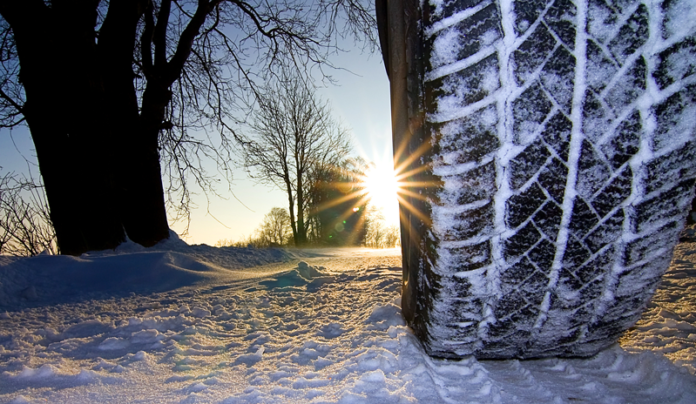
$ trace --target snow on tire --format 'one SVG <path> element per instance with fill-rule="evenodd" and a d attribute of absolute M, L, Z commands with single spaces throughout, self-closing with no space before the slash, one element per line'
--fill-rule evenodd
<path fill-rule="evenodd" d="M 567 0 L 470 0 L 466 1 L 426 0 L 419 11 L 422 64 L 419 92 L 425 117 L 421 131 L 432 147 L 421 156 L 421 163 L 429 163 L 430 183 L 415 190 L 425 196 L 416 237 L 404 230 L 404 262 L 406 273 L 403 300 L 405 316 L 431 355 L 443 357 L 516 358 L 592 355 L 611 344 L 639 318 L 669 264 L 692 199 L 696 172 L 696 3 L 690 0 L 643 1 Z"/>

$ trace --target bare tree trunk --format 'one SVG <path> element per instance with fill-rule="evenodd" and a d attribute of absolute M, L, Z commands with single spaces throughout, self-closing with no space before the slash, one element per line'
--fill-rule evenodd
<path fill-rule="evenodd" d="M 294 206 L 293 194 L 291 185 L 289 180 L 286 176 L 286 180 L 285 178 L 289 206 L 288 204 L 291 226 L 293 235 L 293 239 L 295 246 L 299 246 L 298 229 L 295 221 Z"/>
<path fill-rule="evenodd" d="M 166 103 L 162 104 L 159 124 L 152 125 L 158 114 L 148 114 L 149 120 L 139 118 L 131 63 L 136 24 L 142 12 L 138 7 L 139 0 L 133 0 L 129 3 L 111 2 L 109 15 L 101 31 L 99 49 L 93 41 L 96 10 L 79 15 L 86 8 L 75 6 L 54 7 L 50 16 L 46 10 L 28 15 L 8 13 L 3 14 L 13 25 L 21 67 L 21 79 L 26 92 L 26 102 L 22 111 L 32 134 L 60 251 L 64 254 L 78 255 L 86 251 L 113 248 L 125 240 L 126 234 L 133 240 L 147 246 L 169 237 L 157 147 L 157 138 Z M 71 26 L 63 26 L 60 17 L 64 13 Z"/>
<path fill-rule="evenodd" d="M 126 163 L 119 167 L 118 178 L 122 222 L 128 236 L 132 240 L 144 246 L 151 246 L 164 239 L 169 238 L 169 228 L 167 220 L 159 154 L 157 144 L 157 137 L 158 131 L 138 129 L 132 131 L 142 133 L 139 139 L 133 139 L 129 142 L 123 143 L 120 156 Z"/>
<path fill-rule="evenodd" d="M 114 212 L 118 209 L 111 188 L 111 180 L 108 174 L 108 162 L 111 158 L 103 152 L 97 144 L 90 144 L 79 139 L 75 132 L 62 131 L 50 125 L 50 107 L 41 108 L 37 104 L 36 113 L 25 113 L 26 118 L 32 133 L 39 163 L 45 186 L 47 198 L 51 207 L 51 218 L 55 228 L 59 250 L 64 254 L 78 255 L 86 251 L 113 248 L 125 240 L 123 228 Z"/>
<path fill-rule="evenodd" d="M 106 94 L 106 111 L 108 115 L 103 123 L 111 122 L 117 157 L 116 163 L 112 165 L 115 191 L 118 197 L 120 221 L 129 238 L 142 245 L 149 246 L 169 237 L 169 229 L 167 220 L 158 147 L 158 137 L 165 115 L 166 106 L 171 100 L 171 93 L 166 82 L 151 80 L 143 97 L 143 107 L 139 112 L 135 87 L 133 82 L 132 57 L 138 22 L 146 8 L 147 0 L 128 0 L 109 3 L 109 13 L 100 32 L 99 45 L 99 58 L 103 84 Z"/>
<path fill-rule="evenodd" d="M 297 201 L 297 230 L 298 236 L 296 245 L 301 246 L 306 244 L 306 230 L 304 220 L 304 202 L 305 204 L 303 189 L 303 180 L 302 182 L 303 175 L 298 173 L 297 178 L 297 189 L 296 193 Z"/>
<path fill-rule="evenodd" d="M 22 63 L 21 77 L 27 98 L 23 111 L 32 135 L 51 210 L 51 217 L 56 231 L 58 247 L 62 253 L 76 255 L 89 250 L 112 248 L 124 240 L 124 232 L 117 214 L 117 203 L 111 188 L 113 180 L 109 174 L 113 159 L 110 133 L 104 133 L 98 117 L 102 112 L 100 107 L 103 95 L 94 91 L 98 80 L 94 76 L 94 49 L 85 41 L 79 41 L 80 23 L 68 28 L 58 29 L 47 19 L 33 26 L 31 21 L 16 25 L 15 34 L 19 56 Z M 90 20 L 89 15 L 79 20 L 87 25 Z M 69 60 L 71 63 L 55 63 L 60 60 Z"/>

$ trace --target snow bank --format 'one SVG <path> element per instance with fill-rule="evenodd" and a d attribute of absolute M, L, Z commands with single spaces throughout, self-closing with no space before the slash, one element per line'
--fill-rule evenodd
<path fill-rule="evenodd" d="M 228 247 L 218 248 L 202 245 L 188 245 L 171 232 L 170 238 L 151 248 L 146 248 L 129 241 L 112 250 L 85 253 L 81 257 L 43 255 L 24 259 L 0 256 L 0 308 L 12 309 L 101 297 L 115 294 L 150 293 L 176 289 L 181 287 L 221 281 L 229 278 L 240 279 L 238 271 L 248 268 L 286 261 L 294 255 L 282 249 L 261 249 Z M 247 271 L 245 277 L 253 277 L 251 273 Z"/>

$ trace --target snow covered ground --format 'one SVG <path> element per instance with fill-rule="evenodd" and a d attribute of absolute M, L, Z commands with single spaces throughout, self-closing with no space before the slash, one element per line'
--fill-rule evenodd
<path fill-rule="evenodd" d="M 0 256 L 0 403 L 476 403 L 695 403 L 696 393 L 696 243 L 680 243 L 672 266 L 643 320 L 616 345 L 589 359 L 552 359 L 521 361 L 436 360 L 426 356 L 400 315 L 400 258 L 398 250 L 351 249 L 292 251 L 221 248 L 188 245 L 176 239 L 148 250 L 129 243 L 114 252 L 95 253 L 79 257 L 43 256 L 21 259 Z"/>

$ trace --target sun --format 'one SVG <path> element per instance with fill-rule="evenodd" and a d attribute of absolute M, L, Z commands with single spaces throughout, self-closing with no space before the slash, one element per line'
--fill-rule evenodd
<path fill-rule="evenodd" d="M 397 195 L 400 190 L 400 185 L 393 168 L 385 164 L 379 165 L 372 165 L 367 171 L 363 180 L 363 184 L 366 194 L 370 201 L 370 205 L 377 210 L 381 212 L 384 217 L 385 222 L 391 225 L 399 225 L 399 208 Z"/>

